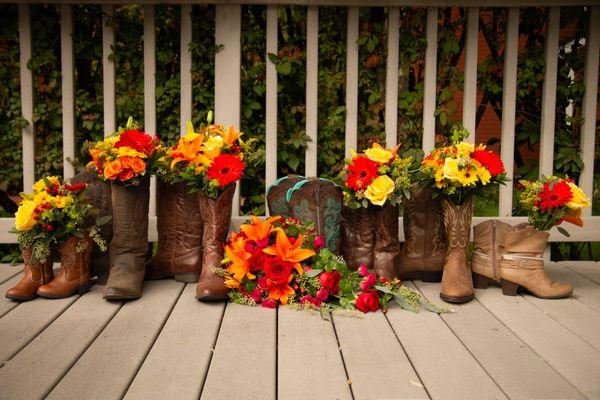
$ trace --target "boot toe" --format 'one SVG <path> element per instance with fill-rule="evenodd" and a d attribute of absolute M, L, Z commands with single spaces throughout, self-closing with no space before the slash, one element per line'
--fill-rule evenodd
<path fill-rule="evenodd" d="M 199 301 L 220 301 L 228 299 L 227 293 L 227 289 L 223 290 L 216 290 L 212 288 L 199 284 L 197 288 L 196 297 Z"/>
<path fill-rule="evenodd" d="M 141 293 L 134 291 L 126 289 L 114 287 L 106 287 L 103 297 L 107 300 L 130 300 L 137 299 L 141 297 Z"/>
<path fill-rule="evenodd" d="M 5 294 L 5 297 L 12 300 L 19 301 L 27 301 L 32 300 L 36 297 L 35 293 L 31 294 L 28 294 L 22 293 L 12 288 L 13 289 L 9 289 Z"/>

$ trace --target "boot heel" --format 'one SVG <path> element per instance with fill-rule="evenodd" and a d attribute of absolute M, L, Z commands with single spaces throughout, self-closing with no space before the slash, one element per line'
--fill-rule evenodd
<path fill-rule="evenodd" d="M 437 283 L 441 282 L 442 278 L 442 275 L 443 271 L 423 271 L 421 274 L 421 281 L 424 282 L 432 282 Z"/>
<path fill-rule="evenodd" d="M 509 281 L 502 279 L 501 280 L 501 286 L 502 292 L 504 295 L 511 296 L 516 296 L 519 288 L 519 285 Z"/>
<path fill-rule="evenodd" d="M 476 273 L 473 273 L 473 284 L 475 288 L 482 289 L 486 289 L 488 285 L 492 280 L 492 279 Z"/>
<path fill-rule="evenodd" d="M 91 278 L 89 282 L 78 289 L 78 294 L 81 295 L 82 295 L 88 292 L 91 288 L 91 287 L 97 283 L 97 278 L 93 277 L 95 278 Z"/>

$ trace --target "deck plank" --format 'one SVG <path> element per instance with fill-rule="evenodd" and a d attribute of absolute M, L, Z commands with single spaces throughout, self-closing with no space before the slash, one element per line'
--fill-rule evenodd
<path fill-rule="evenodd" d="M 267 400 L 276 398 L 276 332 L 277 310 L 252 307 L 230 303 L 226 307 L 219 335 L 200 399 L 230 399 L 238 398 Z"/>
<path fill-rule="evenodd" d="M 121 303 L 108 303 L 101 297 L 102 287 L 93 287 L 91 291 L 80 298 L 28 345 L 0 369 L 0 397 L 5 400 L 14 399 L 36 399 L 44 397 L 69 369 L 104 328 L 121 307 Z"/>
<path fill-rule="evenodd" d="M 302 311 L 295 311 L 285 307 L 280 307 L 278 313 L 278 398 L 289 400 L 295 399 L 302 400 L 311 398 L 318 399 L 352 399 L 351 393 L 332 323 L 322 318 L 319 313 Z"/>
<path fill-rule="evenodd" d="M 545 266 L 545 269 L 553 279 L 562 282 L 570 283 L 574 288 L 574 297 L 580 302 L 585 304 L 592 309 L 600 313 L 600 286 L 581 274 L 572 270 L 561 263 L 550 263 Z"/>
<path fill-rule="evenodd" d="M 472 355 L 437 314 L 426 311 L 415 313 L 409 312 L 394 306 L 388 310 L 386 315 L 406 351 L 432 399 L 456 400 L 481 399 L 507 399 L 505 395 Z M 406 284 L 414 290 L 415 286 L 410 283 Z"/>
<path fill-rule="evenodd" d="M 589 398 L 600 398 L 600 384 L 598 384 L 598 371 L 600 371 L 600 352 L 571 332 L 520 296 L 503 296 L 499 289 L 490 289 L 486 290 L 476 290 L 477 299 L 512 331 L 558 372 L 567 379 L 579 390 Z"/>
<path fill-rule="evenodd" d="M 588 262 L 561 262 L 561 265 L 563 265 L 567 268 L 580 274 L 584 276 L 588 279 L 599 285 L 600 285 L 600 262 L 595 262 L 592 261 Z"/>
<path fill-rule="evenodd" d="M 0 285 L 0 317 L 4 316 L 8 312 L 18 306 L 20 302 L 9 299 L 5 297 L 5 293 L 11 288 L 15 286 L 20 280 L 23 274 L 19 273 L 1 284 Z"/>
<path fill-rule="evenodd" d="M 173 281 L 145 282 L 143 295 L 141 299 L 126 303 L 76 363 L 50 393 L 47 398 L 52 399 L 120 399 L 124 394 L 154 342 L 171 310 L 180 295 L 184 285 Z"/>
<path fill-rule="evenodd" d="M 201 303 L 195 297 L 196 285 L 188 284 L 184 290 L 164 327 L 126 394 L 124 399 L 164 399 L 168 398 L 187 399 L 198 399 L 205 378 L 225 307 L 225 303 Z"/>
<path fill-rule="evenodd" d="M 514 399 L 578 399 L 585 398 L 573 385 L 557 372 L 500 321 L 476 300 L 460 305 L 452 305 L 455 313 L 444 314 L 440 315 L 456 336 L 469 350 L 487 372 L 509 398 Z M 416 285 L 423 295 L 432 301 L 439 301 L 439 284 L 432 283 L 416 282 Z M 486 291 L 491 295 L 502 296 L 501 291 L 491 288 Z"/>
<path fill-rule="evenodd" d="M 342 315 L 334 315 L 333 320 L 355 399 L 379 399 L 383 398 L 398 399 L 425 399 L 429 398 L 420 380 L 382 312 L 364 314 L 359 317 L 353 317 Z"/>
<path fill-rule="evenodd" d="M 7 263 L 1 263 L 0 266 L 0 283 L 3 283 L 23 271 L 23 264 L 18 264 L 14 265 Z"/>

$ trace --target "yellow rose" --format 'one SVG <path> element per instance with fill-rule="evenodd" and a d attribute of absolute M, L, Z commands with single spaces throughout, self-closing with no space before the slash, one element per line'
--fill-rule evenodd
<path fill-rule="evenodd" d="M 474 150 L 474 144 L 467 142 L 460 142 L 456 147 L 458 156 L 461 157 L 469 156 Z"/>
<path fill-rule="evenodd" d="M 574 210 L 581 209 L 585 207 L 591 206 L 591 203 L 589 199 L 585 194 L 582 189 L 578 187 L 578 186 L 571 182 L 567 182 L 571 190 L 572 195 L 572 199 L 568 202 L 566 204 L 567 207 Z"/>
<path fill-rule="evenodd" d="M 393 180 L 386 175 L 376 177 L 367 188 L 365 192 L 365 196 L 372 204 L 382 206 L 386 201 L 389 195 L 394 191 L 395 186 Z"/>
<path fill-rule="evenodd" d="M 460 164 L 458 159 L 450 158 L 446 158 L 442 169 L 443 171 L 443 177 L 453 182 L 455 182 L 459 180 L 460 171 L 459 170 Z"/>
<path fill-rule="evenodd" d="M 394 156 L 392 152 L 384 148 L 380 145 L 374 142 L 373 147 L 365 151 L 365 154 L 370 160 L 384 164 L 387 164 Z"/>
<path fill-rule="evenodd" d="M 209 150 L 220 149 L 223 145 L 223 140 L 222 136 L 218 135 L 212 135 L 214 136 L 210 136 L 206 141 L 205 140 L 204 147 Z"/>
<path fill-rule="evenodd" d="M 15 226 L 17 230 L 22 231 L 27 231 L 31 229 L 35 226 L 36 222 L 34 218 L 35 214 L 36 203 L 31 200 L 24 200 L 19 207 L 15 215 Z"/>
<path fill-rule="evenodd" d="M 45 181 L 45 179 L 49 181 L 52 185 L 56 185 L 59 184 L 59 178 L 56 176 L 48 176 L 50 177 L 43 178 L 34 183 L 33 186 L 34 191 L 39 192 L 44 191 L 47 187 Z"/>

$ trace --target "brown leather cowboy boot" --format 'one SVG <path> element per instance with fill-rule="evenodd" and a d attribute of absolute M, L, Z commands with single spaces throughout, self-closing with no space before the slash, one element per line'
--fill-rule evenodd
<path fill-rule="evenodd" d="M 174 276 L 176 281 L 192 283 L 198 281 L 201 266 L 202 230 L 203 224 L 200 211 L 199 193 L 189 193 L 187 184 L 178 182 L 170 184 L 159 179 L 157 194 L 157 211 L 158 249 L 156 255 L 151 258 L 146 265 L 145 279 L 160 279 Z"/>
<path fill-rule="evenodd" d="M 428 282 L 441 282 L 444 263 L 446 243 L 440 197 L 434 199 L 432 189 L 421 189 L 413 192 L 410 198 L 404 203 L 403 222 L 403 228 L 405 236 L 405 241 L 400 253 L 398 268 L 398 277 L 402 280 L 411 280 L 416 279 Z"/>
<path fill-rule="evenodd" d="M 225 286 L 223 278 L 216 275 L 211 270 L 216 267 L 221 267 L 221 261 L 223 253 L 223 245 L 226 240 L 231 221 L 232 201 L 235 190 L 235 185 L 231 185 L 224 190 L 216 199 L 210 197 L 204 193 L 200 192 L 200 211 L 204 222 L 203 233 L 203 248 L 202 269 L 197 288 L 196 298 L 202 301 L 209 301 L 222 300 L 227 298 L 228 288 Z"/>
<path fill-rule="evenodd" d="M 89 268 L 91 260 L 93 241 L 88 235 L 83 239 L 73 236 L 61 245 L 59 250 L 61 261 L 61 266 L 58 274 L 52 281 L 39 287 L 36 293 L 41 297 L 58 299 L 68 297 L 76 293 L 82 294 L 88 291 L 95 282 L 90 279 L 90 273 Z"/>
<path fill-rule="evenodd" d="M 474 235 L 474 249 L 471 260 L 471 268 L 473 275 L 473 281 L 474 287 L 483 289 L 487 287 L 488 283 L 492 281 L 500 282 L 500 271 L 499 264 L 504 250 L 505 236 L 508 231 L 512 229 L 511 225 L 495 220 L 487 220 L 473 227 Z"/>
<path fill-rule="evenodd" d="M 462 303 L 467 302 L 473 299 L 474 294 L 471 271 L 467 263 L 467 248 L 470 238 L 470 234 L 473 209 L 473 196 L 464 201 L 462 205 L 455 205 L 449 198 L 442 198 L 442 207 L 444 218 L 444 223 L 447 239 L 447 247 L 440 296 L 442 300 L 452 303 Z"/>
<path fill-rule="evenodd" d="M 50 255 L 45 261 L 41 262 L 37 259 L 32 261 L 32 250 L 29 246 L 22 249 L 22 255 L 24 262 L 24 274 L 23 276 L 16 286 L 8 290 L 5 295 L 7 298 L 20 301 L 25 301 L 35 299 L 37 290 L 40 286 L 49 282 L 54 278 L 53 269 L 53 256 L 52 252 Z"/>
<path fill-rule="evenodd" d="M 356 270 L 363 264 L 370 268 L 373 264 L 373 251 L 375 243 L 375 233 L 371 221 L 368 209 L 361 207 L 353 210 L 345 205 L 342 209 L 342 239 L 341 248 L 342 254 L 347 265 L 351 270 Z"/>
<path fill-rule="evenodd" d="M 279 215 L 285 218 L 290 216 L 290 211 L 286 197 L 288 190 L 301 180 L 305 179 L 303 176 L 290 174 L 290 175 L 285 176 L 278 179 L 267 189 L 267 202 L 269 213 L 269 215 L 274 216 Z"/>
<path fill-rule="evenodd" d="M 372 225 L 374 229 L 375 240 L 373 256 L 373 267 L 378 276 L 382 276 L 389 280 L 393 279 L 396 275 L 397 264 L 399 259 L 400 248 L 400 244 L 398 236 L 399 228 L 398 221 L 399 211 L 397 205 L 386 204 L 383 206 L 371 206 L 369 210 Z"/>
<path fill-rule="evenodd" d="M 500 280 L 503 294 L 515 296 L 520 287 L 524 288 L 536 297 L 548 299 L 567 297 L 573 293 L 573 286 L 554 281 L 547 275 L 543 268 L 544 266 L 543 253 L 548 241 L 549 233 L 537 230 L 531 225 L 524 223 L 513 227 L 505 234 L 504 249 L 500 263 Z"/>
<path fill-rule="evenodd" d="M 343 200 L 341 188 L 330 181 L 318 178 L 309 178 L 299 182 L 288 190 L 286 197 L 288 201 L 290 213 L 290 217 L 297 219 L 306 224 L 313 221 L 315 231 L 324 238 L 325 246 L 334 253 L 339 254 L 341 237 L 340 230 L 341 213 Z"/>
<path fill-rule="evenodd" d="M 136 299 L 142 295 L 142 282 L 144 277 L 146 256 L 148 249 L 148 219 L 149 197 L 149 178 L 144 178 L 138 186 L 123 186 L 111 184 L 113 211 L 113 236 L 109 250 L 111 264 L 109 278 L 104 293 L 104 299 L 111 300 Z"/>

